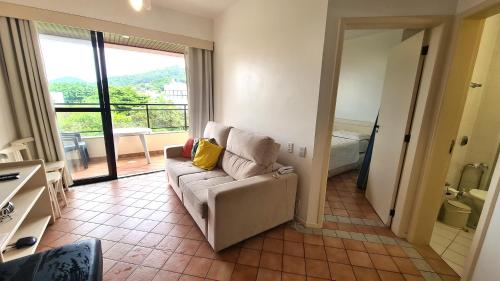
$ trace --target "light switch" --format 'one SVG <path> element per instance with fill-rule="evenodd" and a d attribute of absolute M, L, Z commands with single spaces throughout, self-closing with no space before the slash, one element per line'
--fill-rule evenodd
<path fill-rule="evenodd" d="M 289 153 L 293 153 L 294 144 L 292 143 L 288 143 L 287 146 L 287 150 Z"/>
<path fill-rule="evenodd" d="M 300 147 L 299 150 L 299 157 L 305 158 L 306 154 L 306 147 L 304 146 L 302 147 Z"/>

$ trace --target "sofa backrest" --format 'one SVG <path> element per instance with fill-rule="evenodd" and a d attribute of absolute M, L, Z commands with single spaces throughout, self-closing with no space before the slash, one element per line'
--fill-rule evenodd
<path fill-rule="evenodd" d="M 226 145 L 229 133 L 232 127 L 223 125 L 222 124 L 211 121 L 209 121 L 206 126 L 204 132 L 203 137 L 209 139 L 214 138 L 219 146 L 226 147 Z"/>
<path fill-rule="evenodd" d="M 232 177 L 238 180 L 266 173 L 271 172 L 273 164 L 276 162 L 278 156 L 280 145 L 276 143 L 272 138 L 258 135 L 253 133 L 234 128 L 230 129 L 229 136 L 228 135 L 226 150 L 223 156 L 222 167 L 225 172 Z"/>

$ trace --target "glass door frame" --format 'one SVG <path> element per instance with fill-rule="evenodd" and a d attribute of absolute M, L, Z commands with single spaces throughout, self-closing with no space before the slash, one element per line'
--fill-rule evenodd
<path fill-rule="evenodd" d="M 99 103 L 99 107 L 55 107 L 54 109 L 56 113 L 61 112 L 87 112 L 100 113 L 101 115 L 102 125 L 108 170 L 108 175 L 98 176 L 74 180 L 74 186 L 112 180 L 117 179 L 117 167 L 115 157 L 115 153 L 113 137 L 111 110 L 108 86 L 108 81 L 106 71 L 105 55 L 104 50 L 104 40 L 102 32 L 90 31 L 90 37 L 93 50 L 95 68 L 96 74 Z"/>

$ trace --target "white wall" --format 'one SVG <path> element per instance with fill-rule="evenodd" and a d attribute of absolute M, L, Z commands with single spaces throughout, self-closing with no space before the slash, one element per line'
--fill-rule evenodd
<path fill-rule="evenodd" d="M 6 83 L 6 79 L 4 69 L 3 67 L 0 67 L 0 132 L 0 149 L 7 147 L 13 141 L 17 139 L 17 134 L 16 129 L 14 125 L 14 119 L 13 113 L 11 109 L 11 104 Z M 3 65 L 3 60 L 2 55 L 0 49 L 0 66 Z"/>
<path fill-rule="evenodd" d="M 301 202 L 299 209 L 299 217 L 305 220 L 309 190 L 316 110 L 318 99 L 323 43 L 325 31 L 327 0 L 308 1 L 300 0 L 239 0 L 215 20 L 214 38 L 215 44 L 214 82 L 215 90 L 215 120 L 236 127 L 272 137 L 282 145 L 279 161 L 294 166 L 299 174 L 299 186 L 298 197 Z M 285 153 L 287 141 L 295 143 L 296 150 L 294 154 Z M 305 158 L 299 158 L 297 154 L 299 146 L 305 146 L 308 151 Z"/>
<path fill-rule="evenodd" d="M 362 121 L 374 122 L 377 116 L 380 105 L 387 61 L 388 56 L 392 48 L 402 41 L 402 30 L 388 30 L 384 31 L 374 31 L 373 33 L 344 40 L 342 59 L 335 117 L 344 119 Z M 352 34 L 356 34 L 356 31 L 346 31 L 346 38 Z"/>
<path fill-rule="evenodd" d="M 488 75 L 485 82 L 483 83 L 484 91 L 474 128 L 471 135 L 469 147 L 467 151 L 466 160 L 467 163 L 486 163 L 489 168 L 487 172 L 483 178 L 482 187 L 485 188 L 487 184 L 487 179 L 490 177 L 500 144 L 500 113 L 499 109 L 500 101 L 500 70 L 500 40 L 497 39 Z M 497 37 L 500 30 L 500 16 L 496 16 L 496 27 Z"/>
<path fill-rule="evenodd" d="M 329 143 L 328 129 L 331 125 L 330 118 L 331 90 L 338 24 L 338 20 L 343 17 L 431 15 L 447 15 L 454 14 L 456 7 L 456 0 L 433 1 L 387 0 L 379 1 L 359 0 L 306 1 L 300 0 L 287 1 L 239 0 L 215 20 L 214 38 L 215 44 L 215 62 L 214 66 L 215 84 L 215 120 L 241 128 L 272 136 L 283 145 L 290 141 L 295 143 L 296 147 L 303 145 L 307 147 L 307 155 L 305 159 L 300 158 L 295 154 L 287 154 L 282 147 L 280 161 L 294 165 L 300 174 L 298 197 L 301 201 L 298 210 L 299 218 L 304 220 L 310 225 L 318 225 L 319 198 L 324 174 L 322 168 L 327 166 Z"/>
<path fill-rule="evenodd" d="M 162 151 L 166 145 L 184 145 L 188 137 L 188 132 L 169 132 L 167 133 L 156 133 L 146 136 L 149 151 Z M 138 136 L 129 136 L 125 137 L 121 137 L 119 141 L 119 155 L 135 153 L 143 153 L 143 148 Z M 92 158 L 99 157 L 106 157 L 106 152 L 103 137 L 91 137 L 83 139 L 87 144 L 90 157 Z"/>
<path fill-rule="evenodd" d="M 135 12 L 128 3 L 128 0 L 24 0 L 1 0 L 7 2 L 66 13 L 125 24 L 153 30 L 188 36 L 200 39 L 209 40 L 213 40 L 213 20 L 157 6 L 153 6 L 151 11 Z"/>

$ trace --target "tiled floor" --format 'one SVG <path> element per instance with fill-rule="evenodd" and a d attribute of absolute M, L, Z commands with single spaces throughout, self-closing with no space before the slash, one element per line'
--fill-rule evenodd
<path fill-rule="evenodd" d="M 393 236 L 382 227 L 373 225 L 376 221 L 364 204 L 360 203 L 357 193 L 347 183 L 334 188 L 336 180 L 330 182 L 329 193 L 332 198 L 340 197 L 345 207 L 336 209 L 351 210 L 353 206 L 347 205 L 350 196 L 353 204 L 363 206 L 359 212 L 366 221 L 354 216 L 346 217 L 339 213 L 330 216 L 330 220 L 337 220 L 338 229 L 306 229 L 291 223 L 283 225 L 249 239 L 218 253 L 214 253 L 174 193 L 167 185 L 163 173 L 126 178 L 115 181 L 73 188 L 68 193 L 70 200 L 69 206 L 65 208 L 63 217 L 50 227 L 42 238 L 39 250 L 55 247 L 78 240 L 93 238 L 102 239 L 104 262 L 104 280 L 140 280 L 144 281 L 185 280 L 259 280 L 284 281 L 301 280 L 305 281 L 336 280 L 458 280 L 457 274 L 429 247 L 415 247 Z M 333 187 L 337 193 L 330 191 Z"/>
<path fill-rule="evenodd" d="M 147 163 L 145 156 L 120 156 L 117 162 L 117 166 L 118 176 L 137 174 L 148 172 L 156 171 L 164 169 L 164 158 L 163 154 L 153 153 L 150 155 L 151 159 L 151 164 Z M 86 169 L 78 163 L 75 164 L 71 172 L 74 179 L 80 179 L 108 174 L 108 166 L 105 159 L 94 159 L 96 158 L 90 160 L 88 168 Z"/>
<path fill-rule="evenodd" d="M 474 234 L 474 230 L 466 231 L 449 226 L 440 222 L 436 222 L 431 239 L 430 245 L 453 269 L 460 275 L 462 275 L 464 263 L 469 252 Z"/>

